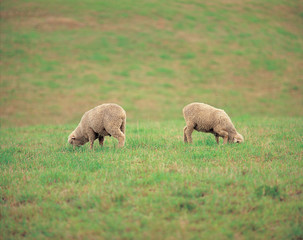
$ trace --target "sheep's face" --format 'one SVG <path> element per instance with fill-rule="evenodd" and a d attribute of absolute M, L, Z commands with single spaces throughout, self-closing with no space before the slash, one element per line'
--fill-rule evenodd
<path fill-rule="evenodd" d="M 89 141 L 87 139 L 83 137 L 78 137 L 74 135 L 76 134 L 72 133 L 68 138 L 68 142 L 74 146 L 79 146 L 83 145 L 87 142 Z"/>
<path fill-rule="evenodd" d="M 244 142 L 244 138 L 243 137 L 241 134 L 238 133 L 234 136 L 233 141 L 235 143 L 240 143 Z"/>

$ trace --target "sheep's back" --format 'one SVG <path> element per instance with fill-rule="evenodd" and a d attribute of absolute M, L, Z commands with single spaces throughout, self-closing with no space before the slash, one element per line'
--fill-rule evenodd
<path fill-rule="evenodd" d="M 91 127 L 95 131 L 97 132 L 102 131 L 106 122 L 113 122 L 121 120 L 126 118 L 126 114 L 122 107 L 116 104 L 102 104 L 90 110 L 83 115 L 81 122 L 84 127 Z"/>
<path fill-rule="evenodd" d="M 188 119 L 193 119 L 200 118 L 203 116 L 205 116 L 205 118 L 211 118 L 211 115 L 215 113 L 215 112 L 219 110 L 207 104 L 201 103 L 192 103 L 184 107 L 183 112 L 183 113 L 185 120 Z"/>
<path fill-rule="evenodd" d="M 207 131 L 205 132 L 212 131 L 212 130 L 220 121 L 223 118 L 228 115 L 223 111 L 223 110 L 215 108 L 207 104 L 201 103 L 192 103 L 183 108 L 183 112 L 186 123 L 195 125 L 195 129 L 199 131 Z"/>

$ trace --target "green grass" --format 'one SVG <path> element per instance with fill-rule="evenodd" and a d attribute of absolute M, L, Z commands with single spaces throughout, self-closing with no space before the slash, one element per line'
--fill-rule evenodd
<path fill-rule="evenodd" d="M 302 239 L 302 193 L 302 118 L 266 118 L 260 119 L 248 117 L 235 120 L 237 128 L 245 137 L 245 144 L 217 145 L 212 134 L 193 133 L 194 144 L 190 145 L 183 144 L 182 130 L 184 125 L 184 121 L 171 121 L 155 123 L 147 122 L 132 123 L 127 125 L 127 140 L 124 148 L 117 150 L 117 140 L 106 137 L 105 146 L 101 149 L 96 141 L 93 152 L 87 145 L 74 149 L 67 142 L 67 137 L 75 125 L 27 127 L 1 129 L 0 135 L 1 153 L 1 231 L 3 239 L 67 239 L 93 239 L 97 238 L 112 239 L 200 239 L 202 235 L 204 239 L 232 239 L 236 238 L 253 239 Z"/>
<path fill-rule="evenodd" d="M 97 1 L 89 0 L 50 1 L 34 0 L 2 0 L 0 4 L 0 170 L 0 239 L 227 239 L 302 239 L 302 170 L 303 62 L 302 1 L 270 0 L 236 1 L 215 0 L 203 3 L 197 0 L 152 0 Z M 76 125 L 85 111 L 105 102 L 113 102 L 121 105 L 127 112 L 127 139 L 124 149 L 116 149 L 116 139 L 107 139 L 103 150 L 96 143 L 94 151 L 90 151 L 88 146 L 74 149 L 66 143 L 67 136 Z M 246 140 L 243 145 L 216 146 L 214 136 L 195 133 L 193 146 L 182 143 L 183 126 L 182 107 L 191 102 L 204 102 L 226 110 Z"/>

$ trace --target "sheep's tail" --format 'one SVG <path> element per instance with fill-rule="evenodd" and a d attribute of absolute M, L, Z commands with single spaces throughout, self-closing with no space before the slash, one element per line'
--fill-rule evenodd
<path fill-rule="evenodd" d="M 120 128 L 123 133 L 124 134 L 125 134 L 126 124 L 126 118 L 124 118 L 122 119 L 122 123 L 120 127 Z"/>

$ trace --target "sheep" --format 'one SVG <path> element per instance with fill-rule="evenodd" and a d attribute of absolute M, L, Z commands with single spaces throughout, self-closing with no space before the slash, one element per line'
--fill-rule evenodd
<path fill-rule="evenodd" d="M 207 104 L 201 103 L 191 103 L 183 108 L 183 113 L 186 124 L 183 131 L 184 133 L 184 143 L 192 143 L 192 134 L 193 130 L 200 132 L 212 133 L 215 136 L 217 144 L 219 144 L 219 137 L 223 137 L 223 144 L 230 143 L 239 143 L 244 142 L 243 136 L 237 132 L 231 120 L 224 110 L 218 109 Z"/>
<path fill-rule="evenodd" d="M 70 134 L 68 138 L 68 142 L 74 146 L 78 146 L 83 145 L 88 142 L 90 142 L 90 149 L 93 149 L 93 145 L 94 141 L 98 138 L 100 146 L 103 146 L 105 136 L 112 136 L 116 138 L 119 142 L 118 147 L 123 147 L 125 142 L 126 113 L 122 107 L 116 104 L 110 103 L 100 105 L 88 111 L 83 115 L 79 124 L 75 130 Z"/>

